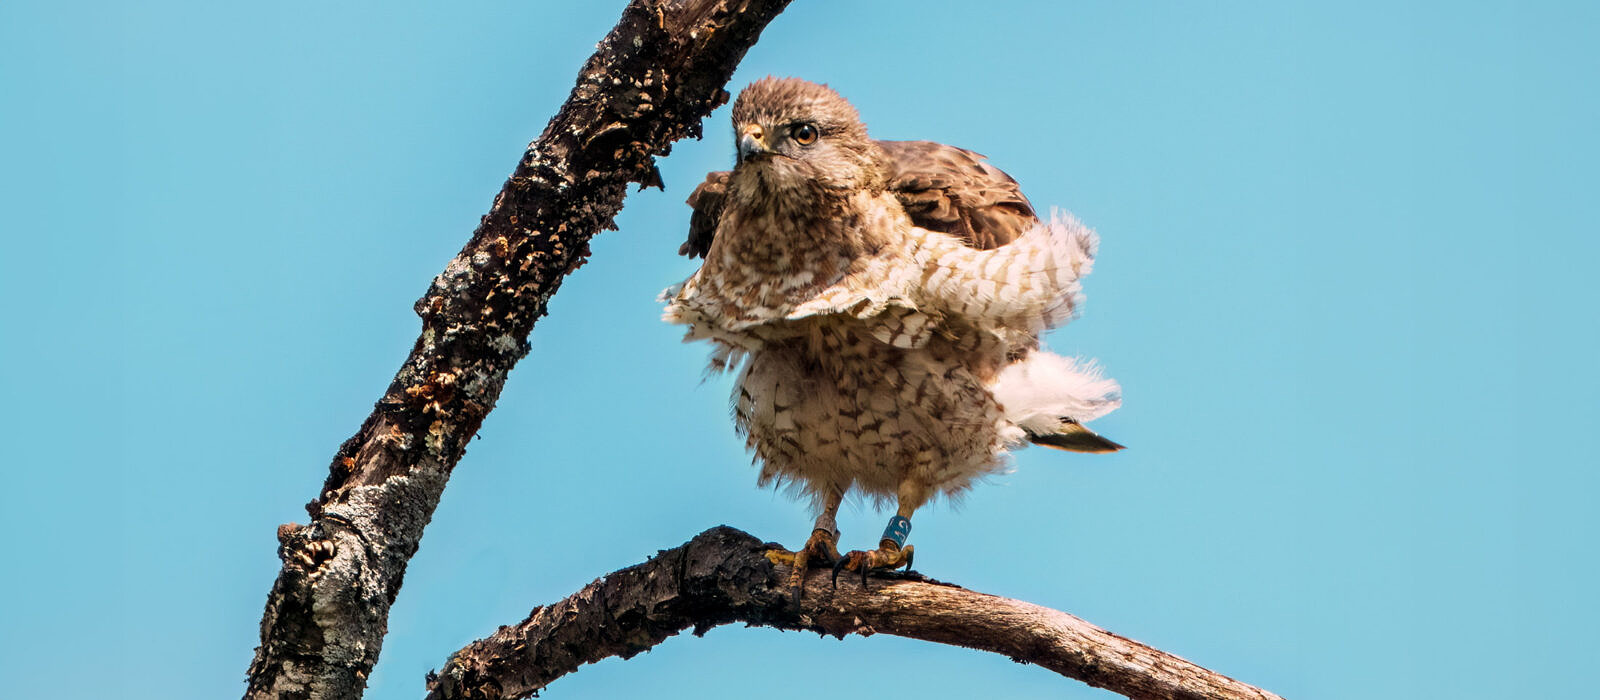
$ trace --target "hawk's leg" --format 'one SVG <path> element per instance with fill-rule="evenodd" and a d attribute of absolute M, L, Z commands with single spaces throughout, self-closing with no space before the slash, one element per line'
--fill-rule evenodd
<path fill-rule="evenodd" d="M 896 515 L 890 519 L 876 550 L 868 552 L 852 551 L 838 559 L 834 564 L 833 581 L 836 586 L 840 570 L 857 571 L 861 573 L 863 587 L 867 586 L 867 574 L 874 569 L 893 569 L 902 566 L 909 571 L 913 563 L 914 547 L 906 544 L 911 528 L 910 515 L 927 500 L 927 491 L 909 480 L 902 483 L 899 490 L 899 506 Z"/>
<path fill-rule="evenodd" d="M 793 591 L 796 606 L 798 606 L 803 593 L 805 577 L 813 561 L 828 565 L 840 558 L 836 545 L 838 537 L 836 522 L 836 515 L 843 497 L 843 491 L 831 492 L 823 501 L 822 510 L 815 522 L 813 531 L 804 546 L 795 553 L 790 582 Z"/>

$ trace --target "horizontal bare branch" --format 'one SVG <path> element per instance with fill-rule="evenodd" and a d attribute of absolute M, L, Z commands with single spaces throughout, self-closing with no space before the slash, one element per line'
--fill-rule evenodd
<path fill-rule="evenodd" d="M 1132 698 L 1282 700 L 1278 696 L 1211 671 L 1183 659 L 1111 633 L 1064 612 L 907 574 L 875 578 L 868 590 L 857 584 L 829 586 L 827 572 L 813 571 L 798 608 L 793 603 L 782 548 L 725 525 L 708 530 L 681 546 L 661 552 L 646 562 L 605 576 L 557 604 L 537 608 L 518 625 L 507 626 L 453 654 L 442 671 L 428 677 L 429 700 L 522 698 L 532 696 L 558 678 L 585 664 L 613 656 L 629 658 L 689 628 L 699 635 L 715 626 L 735 622 L 835 635 L 883 633 L 999 653 Z"/>

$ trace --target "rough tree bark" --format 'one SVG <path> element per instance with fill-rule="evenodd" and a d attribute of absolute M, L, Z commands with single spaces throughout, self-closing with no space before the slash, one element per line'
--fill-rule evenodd
<path fill-rule="evenodd" d="M 472 237 L 415 306 L 424 326 L 411 354 L 356 435 L 340 446 L 319 496 L 308 505 L 309 525 L 280 525 L 278 536 L 283 566 L 266 603 L 259 646 L 249 670 L 247 698 L 358 698 L 379 655 L 391 604 L 452 469 L 498 397 L 511 367 L 528 352 L 527 337 L 563 278 L 585 260 L 591 236 L 610 227 L 630 184 L 661 185 L 653 157 L 665 155 L 674 140 L 699 133 L 701 120 L 729 97 L 724 87 L 744 53 L 789 0 L 634 0 L 582 70 L 566 103 L 524 155 Z"/>
<path fill-rule="evenodd" d="M 711 528 L 678 548 L 661 551 L 647 562 L 606 575 L 559 603 L 535 608 L 525 620 L 455 652 L 441 671 L 428 677 L 428 700 L 528 698 L 579 666 L 613 656 L 630 658 L 689 628 L 698 636 L 719 625 L 735 622 L 834 635 L 883 633 L 996 652 L 1135 699 L 1282 700 L 1279 696 L 1215 673 L 1188 661 L 1106 631 L 1066 613 L 1023 602 L 975 592 L 910 573 L 874 579 L 866 590 L 857 579 L 831 587 L 826 571 L 813 571 L 797 608 L 788 589 L 789 566 L 775 561 L 782 548 L 726 526 Z"/>

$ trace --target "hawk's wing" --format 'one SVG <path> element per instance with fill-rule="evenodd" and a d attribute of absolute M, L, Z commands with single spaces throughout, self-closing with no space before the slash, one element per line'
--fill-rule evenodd
<path fill-rule="evenodd" d="M 901 203 L 915 226 L 952 235 L 974 248 L 985 250 L 1005 245 L 1039 223 L 1032 206 L 1023 195 L 1017 182 L 1003 171 L 986 162 L 984 156 L 965 149 L 928 141 L 877 141 L 878 145 L 890 156 L 895 168 L 888 187 Z"/>
<path fill-rule="evenodd" d="M 1007 244 L 1040 222 L 1015 179 L 985 161 L 984 156 L 968 150 L 928 141 L 876 141 L 889 157 L 894 168 L 888 188 L 897 198 L 915 226 L 955 236 L 972 248 L 987 250 Z M 709 249 L 725 200 L 730 172 L 711 172 L 686 200 L 693 210 L 688 238 L 679 248 L 680 255 L 703 257 Z"/>
<path fill-rule="evenodd" d="M 693 191 L 686 202 L 693 210 L 690 223 L 688 238 L 680 247 L 679 254 L 692 258 L 705 256 L 710 247 L 725 203 L 728 181 L 731 175 L 730 171 L 716 171 L 708 174 L 706 180 Z"/>

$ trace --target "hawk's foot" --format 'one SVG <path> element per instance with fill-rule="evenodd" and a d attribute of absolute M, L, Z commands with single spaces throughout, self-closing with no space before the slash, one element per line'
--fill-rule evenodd
<path fill-rule="evenodd" d="M 841 557 L 834 565 L 832 579 L 835 588 L 840 571 L 860 571 L 863 589 L 867 587 L 867 578 L 870 571 L 876 569 L 890 570 L 903 566 L 907 571 L 911 570 L 915 546 L 907 545 L 902 548 L 898 543 L 886 538 L 880 541 L 879 549 L 872 551 L 852 551 Z"/>
<path fill-rule="evenodd" d="M 834 563 L 840 556 L 836 547 L 836 536 L 831 530 L 816 528 L 800 551 L 795 552 L 790 580 L 790 586 L 793 591 L 795 607 L 799 607 L 803 591 L 805 579 L 811 563 L 815 562 L 827 565 Z"/>
<path fill-rule="evenodd" d="M 836 588 L 839 572 L 843 570 L 860 571 L 863 588 L 867 588 L 867 575 L 873 569 L 892 569 L 904 566 L 908 572 L 912 565 L 914 547 L 904 544 L 912 527 L 909 518 L 903 515 L 897 515 L 891 518 L 884 532 L 878 549 L 870 552 L 852 551 L 834 563 L 832 581 Z"/>

